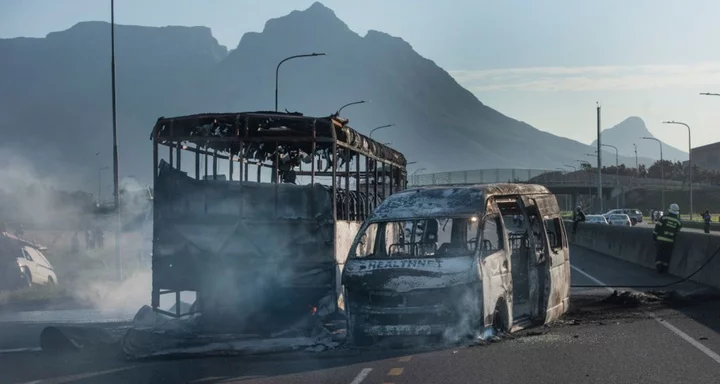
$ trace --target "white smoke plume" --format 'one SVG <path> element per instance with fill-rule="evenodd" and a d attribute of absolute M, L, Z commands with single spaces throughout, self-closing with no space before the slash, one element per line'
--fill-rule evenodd
<path fill-rule="evenodd" d="M 68 175 L 42 175 L 21 155 L 11 150 L 3 149 L 0 153 L 0 220 L 5 231 L 47 247 L 43 252 L 53 266 L 58 278 L 57 300 L 75 299 L 78 303 L 104 310 L 121 311 L 135 310 L 150 302 L 151 280 L 150 254 L 151 222 L 152 217 L 149 213 L 149 190 L 133 179 L 123 179 L 120 185 L 123 229 L 120 239 L 120 246 L 124 277 L 123 281 L 118 281 L 116 260 L 114 249 L 116 220 L 112 213 L 100 214 L 94 213 L 97 196 L 79 190 L 83 183 L 71 181 L 84 179 L 69 170 Z M 90 228 L 99 228 L 103 230 L 102 247 L 87 247 L 85 233 Z"/>

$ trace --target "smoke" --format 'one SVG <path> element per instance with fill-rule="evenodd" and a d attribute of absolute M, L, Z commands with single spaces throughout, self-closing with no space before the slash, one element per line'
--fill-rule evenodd
<path fill-rule="evenodd" d="M 447 299 L 455 306 L 458 317 L 456 322 L 445 329 L 443 333 L 443 341 L 448 344 L 456 344 L 469 338 L 476 339 L 481 338 L 480 329 L 483 324 L 482 313 L 482 303 L 479 292 L 482 292 L 476 286 L 472 286 L 472 288 L 464 289 L 460 295 L 456 297 Z"/>
<path fill-rule="evenodd" d="M 88 185 L 77 181 L 97 178 L 96 174 L 81 176 L 82 171 L 70 170 L 64 174 L 43 175 L 27 158 L 11 149 L 0 149 L 0 220 L 3 230 L 46 247 L 42 252 L 52 265 L 57 277 L 58 284 L 54 297 L 58 300 L 71 299 L 106 311 L 135 311 L 145 304 L 149 304 L 151 288 L 151 223 L 149 191 L 132 178 L 123 179 L 120 185 L 122 229 L 120 239 L 120 254 L 124 275 L 123 282 L 117 279 L 118 272 L 115 254 L 115 215 L 111 212 L 98 212 L 97 199 L 92 193 L 79 190 L 78 185 Z M 87 240 L 89 233 L 102 233 L 96 236 L 91 245 Z"/>
<path fill-rule="evenodd" d="M 139 309 L 144 305 L 150 305 L 150 297 L 152 276 L 150 270 L 134 270 L 130 276 L 119 282 L 91 280 L 85 286 L 77 288 L 73 290 L 73 295 L 81 301 L 92 304 L 94 308 L 106 312 L 112 312 L 133 313 Z"/>

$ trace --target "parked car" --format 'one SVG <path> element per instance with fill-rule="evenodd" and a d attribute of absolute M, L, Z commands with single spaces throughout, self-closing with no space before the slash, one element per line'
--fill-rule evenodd
<path fill-rule="evenodd" d="M 48 285 L 52 286 L 56 285 L 58 281 L 57 276 L 52 265 L 47 259 L 42 252 L 45 248 L 7 233 L 3 233 L 0 237 L 0 288 L 7 289 L 14 289 L 24 287 L 29 287 L 39 285 Z"/>
<path fill-rule="evenodd" d="M 632 226 L 631 218 L 626 214 L 612 214 L 608 216 L 608 221 L 610 225 Z"/>
<path fill-rule="evenodd" d="M 605 216 L 601 215 L 588 215 L 587 214 L 585 223 L 602 224 L 607 225 L 609 224 Z"/>
<path fill-rule="evenodd" d="M 641 211 L 637 209 L 613 209 L 608 212 L 604 215 L 607 219 L 610 215 L 617 214 L 623 214 L 628 215 L 631 221 L 632 227 L 638 223 L 643 223 L 643 216 Z"/>

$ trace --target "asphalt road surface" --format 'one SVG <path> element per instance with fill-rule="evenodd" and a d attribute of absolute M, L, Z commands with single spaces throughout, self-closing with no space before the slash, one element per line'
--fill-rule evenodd
<path fill-rule="evenodd" d="M 323 383 L 534 383 L 718 383 L 720 379 L 720 299 L 700 296 L 697 300 L 655 301 L 652 296 L 642 300 L 620 297 L 608 302 L 611 290 L 601 285 L 657 285 L 678 280 L 671 276 L 658 276 L 652 271 L 580 249 L 572 249 L 573 283 L 577 285 L 598 285 L 598 288 L 573 288 L 572 310 L 563 321 L 553 325 L 535 328 L 487 345 L 334 351 L 315 354 L 293 354 L 246 357 L 225 357 L 137 362 L 126 362 L 114 356 L 75 354 L 52 355 L 31 351 L 0 354 L 0 383 L 234 383 L 282 383 L 286 384 Z M 0 323 L 0 347 L 32 348 L 38 345 L 39 323 Z M 702 287 L 689 282 L 673 287 L 683 294 L 706 292 Z"/>

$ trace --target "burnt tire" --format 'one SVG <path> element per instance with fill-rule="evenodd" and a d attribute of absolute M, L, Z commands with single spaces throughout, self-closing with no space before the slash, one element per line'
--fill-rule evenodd
<path fill-rule="evenodd" d="M 505 333 L 509 332 L 508 325 L 508 318 L 507 307 L 504 300 L 499 300 L 495 308 L 493 315 L 493 321 L 492 325 L 496 333 Z"/>

